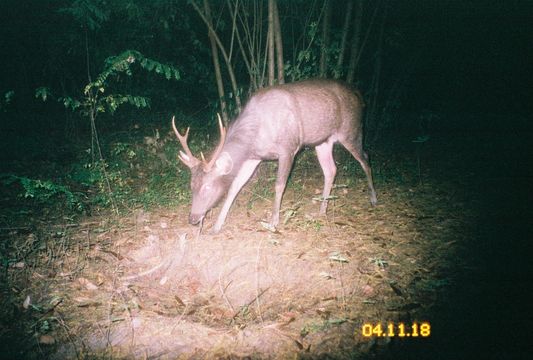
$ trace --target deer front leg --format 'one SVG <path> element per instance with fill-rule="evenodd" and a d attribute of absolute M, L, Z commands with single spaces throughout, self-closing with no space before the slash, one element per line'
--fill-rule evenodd
<path fill-rule="evenodd" d="M 288 155 L 286 156 L 280 156 L 279 160 L 277 177 L 275 187 L 275 199 L 273 208 L 272 217 L 270 225 L 276 227 L 279 223 L 279 218 L 280 210 L 282 199 L 290 172 L 294 160 L 294 156 Z"/>
<path fill-rule="evenodd" d="M 249 179 L 260 162 L 260 160 L 248 160 L 243 163 L 237 175 L 233 181 L 228 192 L 228 194 L 225 200 L 216 222 L 213 228 L 213 233 L 218 233 L 225 221 L 225 219 L 234 200 L 237 195 L 241 189 L 244 185 Z"/>

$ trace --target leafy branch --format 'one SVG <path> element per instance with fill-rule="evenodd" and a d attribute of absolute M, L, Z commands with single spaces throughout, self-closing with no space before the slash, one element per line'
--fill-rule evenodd
<path fill-rule="evenodd" d="M 96 117 L 98 113 L 108 112 L 112 114 L 123 104 L 128 104 L 140 108 L 145 108 L 150 107 L 150 99 L 146 97 L 127 94 L 114 94 L 104 95 L 108 90 L 112 79 L 118 79 L 119 74 L 133 75 L 132 65 L 137 64 L 143 69 L 163 76 L 168 80 L 180 80 L 180 75 L 179 70 L 174 66 L 162 63 L 146 57 L 136 50 L 127 50 L 116 56 L 110 57 L 104 61 L 105 66 L 103 71 L 98 75 L 94 81 L 88 83 L 84 88 L 83 93 L 83 97 L 78 99 L 70 96 L 66 96 L 57 98 L 65 107 L 73 111 L 80 110 L 83 116 Z M 40 98 L 44 101 L 53 96 L 49 88 L 45 87 L 39 87 L 35 93 L 35 97 Z"/>
<path fill-rule="evenodd" d="M 89 118 L 91 129 L 91 152 L 93 165 L 97 162 L 94 155 L 98 153 L 100 163 L 103 159 L 96 126 L 96 119 L 98 114 L 108 112 L 112 115 L 122 104 L 128 104 L 140 108 L 150 107 L 150 98 L 128 94 L 108 93 L 111 80 L 118 81 L 121 74 L 132 76 L 134 63 L 149 72 L 153 72 L 164 77 L 168 80 L 180 80 L 180 74 L 177 68 L 146 57 L 136 50 L 127 50 L 118 55 L 110 57 L 104 61 L 104 69 L 93 82 L 89 75 L 89 83 L 83 88 L 83 96 L 79 98 L 67 96 L 57 98 L 66 108 L 75 111 L 80 111 L 81 116 Z M 48 87 L 41 87 L 36 89 L 35 96 L 45 101 L 50 97 L 54 97 Z M 109 194 L 112 194 L 110 179 L 104 166 L 102 169 Z M 118 211 L 113 201 L 114 210 Z"/>
<path fill-rule="evenodd" d="M 14 97 L 15 93 L 13 90 L 10 90 L 5 93 L 3 98 L 4 99 L 0 98 L 0 110 L 5 112 L 7 108 L 11 103 Z"/>

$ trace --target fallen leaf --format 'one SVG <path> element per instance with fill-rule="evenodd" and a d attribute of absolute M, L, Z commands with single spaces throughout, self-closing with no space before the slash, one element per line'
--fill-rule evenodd
<path fill-rule="evenodd" d="M 88 279 L 82 278 L 78 278 L 78 282 L 88 290 L 97 290 L 98 288 L 98 286 L 94 284 L 90 281 Z"/>
<path fill-rule="evenodd" d="M 77 306 L 83 308 L 92 306 L 93 307 L 98 307 L 102 305 L 102 303 L 101 302 L 90 299 L 84 299 L 80 298 L 79 299 L 75 299 L 77 303 L 78 302 Z"/>
<path fill-rule="evenodd" d="M 31 299 L 29 295 L 28 294 L 23 303 L 23 307 L 24 309 L 28 309 L 31 304 Z"/>
<path fill-rule="evenodd" d="M 279 234 L 279 233 L 276 228 L 269 223 L 262 221 L 259 223 L 263 226 L 262 227 L 269 231 L 273 233 L 275 233 Z"/>
<path fill-rule="evenodd" d="M 371 296 L 374 292 L 374 288 L 369 285 L 366 285 L 362 287 L 363 295 L 367 296 Z"/>
<path fill-rule="evenodd" d="M 296 314 L 292 312 L 286 312 L 278 315 L 278 316 L 285 326 L 286 325 L 290 323 L 296 319 Z"/>
<path fill-rule="evenodd" d="M 332 275 L 326 272 L 320 272 L 319 275 L 320 276 L 324 278 L 329 280 L 330 279 L 335 278 Z"/>
<path fill-rule="evenodd" d="M 55 343 L 55 338 L 50 335 L 46 334 L 39 336 L 39 343 L 42 344 L 47 345 L 51 345 Z"/>
<path fill-rule="evenodd" d="M 389 283 L 390 286 L 396 295 L 401 296 L 403 295 L 402 291 L 397 285 L 393 283 Z"/>
<path fill-rule="evenodd" d="M 333 252 L 329 257 L 330 260 L 339 262 L 343 263 L 347 263 L 350 261 L 347 259 L 338 252 Z"/>

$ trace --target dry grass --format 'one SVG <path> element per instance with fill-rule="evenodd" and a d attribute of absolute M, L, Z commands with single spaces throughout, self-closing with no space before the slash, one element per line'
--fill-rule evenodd
<path fill-rule="evenodd" d="M 68 220 L 2 232 L 24 256 L 25 262 L 12 264 L 7 273 L 12 289 L 6 289 L 4 320 L 22 318 L 30 332 L 16 333 L 13 325 L 3 322 L 0 335 L 20 342 L 21 352 L 60 359 L 65 358 L 315 358 L 326 354 L 335 358 L 358 358 L 387 349 L 397 339 L 362 337 L 362 323 L 431 321 L 431 311 L 444 287 L 453 279 L 450 263 L 470 218 L 458 194 L 451 191 L 451 185 L 432 183 L 411 187 L 404 184 L 379 184 L 379 206 L 370 207 L 364 181 L 336 190 L 337 200 L 331 203 L 328 218 L 313 217 L 319 206 L 311 200 L 321 183 L 319 175 L 293 174 L 293 184 L 287 192 L 283 203 L 287 222 L 275 234 L 263 229 L 259 222 L 270 212 L 271 200 L 268 194 L 262 195 L 252 183 L 240 196 L 220 234 L 211 236 L 208 232 L 216 214 L 207 219 L 202 235 L 186 223 L 188 206 L 150 212 L 139 211 L 123 218 L 92 217 L 76 224 Z M 260 172 L 260 177 L 272 177 L 268 169 Z"/>

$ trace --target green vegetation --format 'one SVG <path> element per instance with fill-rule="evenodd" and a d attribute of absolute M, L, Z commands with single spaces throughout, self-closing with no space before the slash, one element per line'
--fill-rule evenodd
<path fill-rule="evenodd" d="M 36 204 L 49 206 L 57 202 L 65 205 L 70 209 L 78 210 L 79 211 L 83 209 L 83 204 L 80 200 L 80 197 L 72 192 L 69 188 L 63 185 L 55 183 L 49 180 L 32 179 L 23 176 L 9 175 L 0 175 L 0 181 L 3 186 L 9 186 L 15 183 L 19 183 L 22 189 L 18 195 L 20 197 L 33 200 Z"/>

